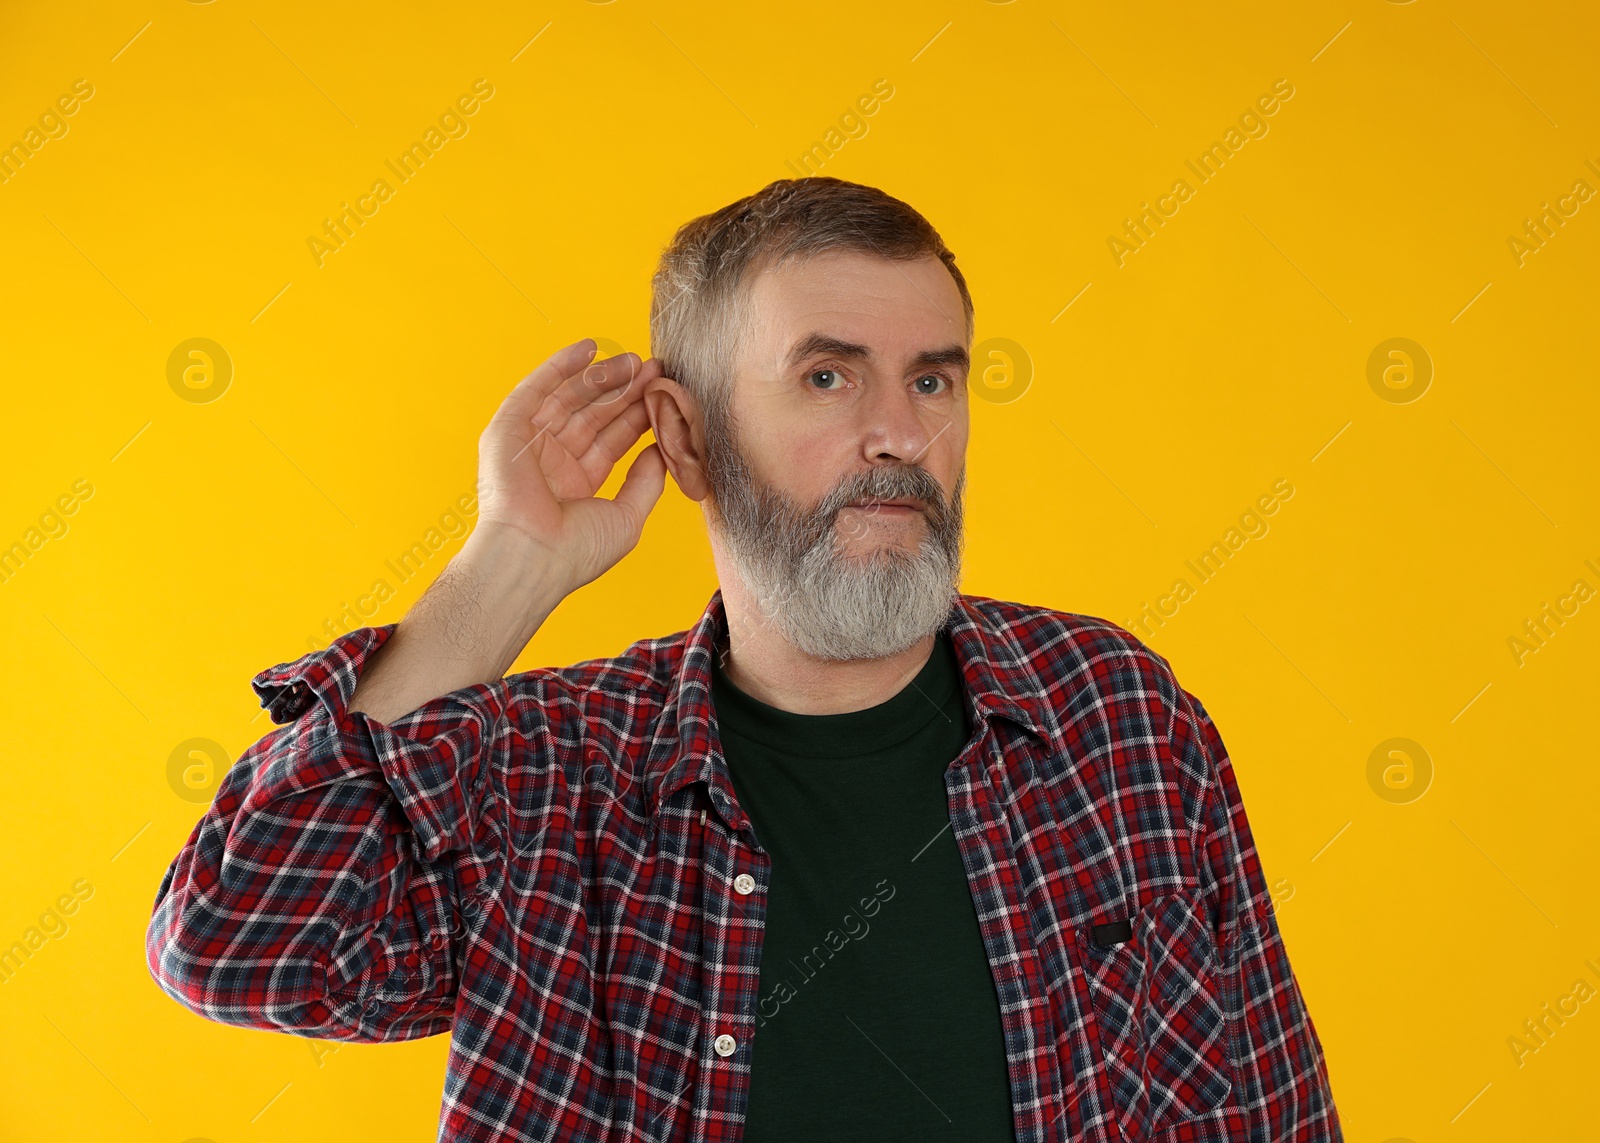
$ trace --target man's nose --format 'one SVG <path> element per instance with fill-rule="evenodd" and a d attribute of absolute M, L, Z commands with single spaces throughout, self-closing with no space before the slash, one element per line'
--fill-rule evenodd
<path fill-rule="evenodd" d="M 892 458 L 906 464 L 922 464 L 938 426 L 929 427 L 927 410 L 921 407 L 906 386 L 893 383 L 868 384 L 864 400 L 858 404 L 865 459 L 876 462 Z"/>

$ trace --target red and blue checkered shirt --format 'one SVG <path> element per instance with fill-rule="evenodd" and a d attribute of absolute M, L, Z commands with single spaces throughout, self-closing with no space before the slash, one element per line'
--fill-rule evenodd
<path fill-rule="evenodd" d="M 442 1140 L 739 1141 L 756 1038 L 755 1008 L 770 861 L 738 804 L 719 745 L 711 694 L 711 658 L 728 638 L 720 590 L 691 630 L 635 643 L 617 657 L 527 672 L 451 692 L 386 725 L 346 707 L 365 663 L 396 626 L 363 627 L 252 682 L 278 726 L 240 756 L 162 882 L 147 935 L 148 965 L 162 989 L 195 1012 L 226 1023 L 337 1040 L 388 1041 L 452 1033 L 439 1136 Z M 1175 681 L 1169 663 L 1122 628 L 1098 618 L 961 594 L 946 626 L 959 659 L 974 736 L 945 772 L 951 817 L 999 1000 L 1017 1141 L 1144 1141 L 1342 1141 L 1320 1043 L 1288 960 L 1227 753 L 1205 709 Z"/>

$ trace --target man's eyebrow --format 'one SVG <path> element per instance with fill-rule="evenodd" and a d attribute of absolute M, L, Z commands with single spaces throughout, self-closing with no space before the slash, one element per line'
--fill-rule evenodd
<path fill-rule="evenodd" d="M 796 343 L 789 354 L 785 365 L 791 367 L 809 358 L 823 354 L 871 361 L 871 352 L 867 346 L 846 341 L 823 333 L 813 332 Z"/>
<path fill-rule="evenodd" d="M 913 358 L 912 365 L 916 367 L 931 365 L 958 365 L 964 372 L 970 368 L 970 360 L 967 351 L 959 345 L 951 345 L 940 349 L 922 351 Z"/>
<path fill-rule="evenodd" d="M 870 361 L 873 357 L 869 347 L 822 333 L 811 333 L 797 342 L 788 355 L 786 366 L 791 367 L 813 356 L 826 355 Z M 936 365 L 955 365 L 965 370 L 971 366 L 968 352 L 958 344 L 940 348 L 924 350 L 915 355 L 910 363 L 912 367 Z"/>

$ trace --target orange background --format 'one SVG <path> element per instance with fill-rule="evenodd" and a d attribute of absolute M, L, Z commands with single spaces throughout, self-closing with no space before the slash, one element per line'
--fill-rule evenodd
<path fill-rule="evenodd" d="M 9 813 L 0 844 L 0 946 L 26 950 L 0 969 L 0 1138 L 134 1141 L 434 1138 L 447 1042 L 345 1047 L 206 1023 L 164 997 L 146 973 L 142 938 L 157 886 L 229 762 L 269 729 L 248 680 L 353 624 L 396 621 L 462 542 L 479 432 L 509 386 L 555 349 L 585 336 L 648 354 L 648 275 L 675 226 L 799 169 L 877 184 L 925 212 L 957 253 L 978 305 L 965 591 L 1103 616 L 1141 631 L 1211 711 L 1230 749 L 1351 1140 L 1573 1139 L 1593 1130 L 1586 1090 L 1600 1056 L 1600 953 L 1594 870 L 1600 546 L 1594 466 L 1597 255 L 1600 175 L 1595 12 L 1589 5 L 1381 2 L 1094 8 L 1031 2 L 749 5 L 552 2 L 495 8 L 158 3 L 10 4 L 0 11 L 0 145 L 19 142 L 0 184 L 7 478 L 0 490 L 0 550 L 22 545 L 0 582 L 8 677 L 0 695 Z M 518 667 L 597 657 L 694 622 L 715 584 L 698 509 L 670 486 L 635 554 L 561 606 Z M 329 252 L 309 242 L 433 127 L 439 146 Z M 481 79 L 493 90 L 458 119 L 440 119 Z M 1222 158 L 1204 181 L 1189 168 L 1216 142 Z M 1525 624 L 1563 607 L 1536 649 Z M 406 549 L 421 553 L 409 577 L 389 566 Z M 1281 80 L 1293 94 L 1250 115 Z"/>

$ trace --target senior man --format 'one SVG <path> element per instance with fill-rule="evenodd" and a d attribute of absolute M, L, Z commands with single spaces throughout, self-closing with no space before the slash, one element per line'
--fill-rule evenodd
<path fill-rule="evenodd" d="M 555 353 L 509 394 L 480 439 L 479 521 L 460 552 L 402 621 L 353 631 L 252 683 L 279 726 L 241 755 L 162 883 L 147 937 L 150 970 L 171 996 L 212 1020 L 332 1039 L 382 1042 L 450 1032 L 441 1140 L 1090 1140 L 1341 1140 L 1320 1044 L 1288 960 L 1227 753 L 1206 711 L 1158 654 L 1108 620 L 959 592 L 973 304 L 953 255 L 919 212 L 877 189 L 822 177 L 782 181 L 679 228 L 655 276 L 649 361 L 627 353 L 597 363 L 588 338 Z M 668 474 L 704 511 L 719 587 L 689 630 L 636 642 L 614 658 L 505 674 L 552 609 L 634 548 Z M 647 428 L 654 432 L 611 500 L 594 494 Z"/>

